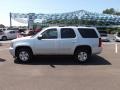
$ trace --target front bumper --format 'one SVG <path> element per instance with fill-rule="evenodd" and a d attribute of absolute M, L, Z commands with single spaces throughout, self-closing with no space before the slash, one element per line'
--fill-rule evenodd
<path fill-rule="evenodd" d="M 15 51 L 11 46 L 9 49 L 10 54 L 14 57 L 15 57 Z"/>

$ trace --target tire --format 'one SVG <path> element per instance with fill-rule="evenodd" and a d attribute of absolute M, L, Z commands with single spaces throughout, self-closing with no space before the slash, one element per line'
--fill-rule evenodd
<path fill-rule="evenodd" d="M 4 35 L 2 38 L 3 41 L 6 41 L 7 39 L 6 35 L 5 37 Z"/>
<path fill-rule="evenodd" d="M 89 50 L 85 49 L 80 49 L 76 50 L 74 55 L 76 60 L 80 62 L 81 63 L 87 62 L 91 55 Z"/>
<path fill-rule="evenodd" d="M 26 63 L 30 62 L 33 56 L 33 55 L 31 50 L 26 48 L 20 48 L 22 49 L 18 49 L 16 52 L 16 56 L 18 61 L 25 63 Z"/>

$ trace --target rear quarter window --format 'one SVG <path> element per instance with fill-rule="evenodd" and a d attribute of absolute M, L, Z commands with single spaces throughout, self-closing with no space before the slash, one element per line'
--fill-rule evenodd
<path fill-rule="evenodd" d="M 83 38 L 98 38 L 98 36 L 95 30 L 93 29 L 80 28 L 78 28 L 78 30 L 80 34 Z"/>

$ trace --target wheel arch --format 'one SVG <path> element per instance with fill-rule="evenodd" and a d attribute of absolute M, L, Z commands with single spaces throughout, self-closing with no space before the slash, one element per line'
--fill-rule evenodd
<path fill-rule="evenodd" d="M 74 51 L 74 55 L 77 50 L 80 50 L 83 49 L 81 50 L 86 49 L 90 52 L 91 55 L 92 53 L 92 48 L 88 45 L 80 45 L 76 47 Z"/>
<path fill-rule="evenodd" d="M 2 35 L 2 40 L 4 36 L 5 37 L 6 37 L 7 40 L 8 38 L 8 37 L 4 35 L 3 37 Z"/>
<path fill-rule="evenodd" d="M 17 50 L 21 49 L 22 48 L 29 49 L 33 55 L 33 51 L 31 47 L 29 46 L 18 46 L 17 48 L 16 46 L 15 52 L 15 56 L 17 54 Z"/>

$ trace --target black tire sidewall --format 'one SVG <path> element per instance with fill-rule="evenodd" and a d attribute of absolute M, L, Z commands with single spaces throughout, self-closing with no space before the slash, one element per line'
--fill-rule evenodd
<path fill-rule="evenodd" d="M 16 56 L 18 61 L 25 63 L 27 63 L 31 61 L 33 55 L 31 51 L 28 49 L 22 48 L 24 49 L 20 49 L 16 51 Z M 26 61 L 21 60 L 19 57 L 20 52 L 21 52 L 24 51 L 28 53 L 29 57 L 30 58 Z"/>
<path fill-rule="evenodd" d="M 76 51 L 74 55 L 76 60 L 81 63 L 87 62 L 90 57 L 90 52 L 88 50 L 84 49 L 80 49 L 76 50 Z M 87 54 L 87 59 L 84 61 L 80 61 L 78 58 L 78 54 L 81 52 L 86 52 Z"/>
<path fill-rule="evenodd" d="M 2 38 L 3 41 L 7 40 L 7 38 L 8 37 L 4 36 Z"/>

